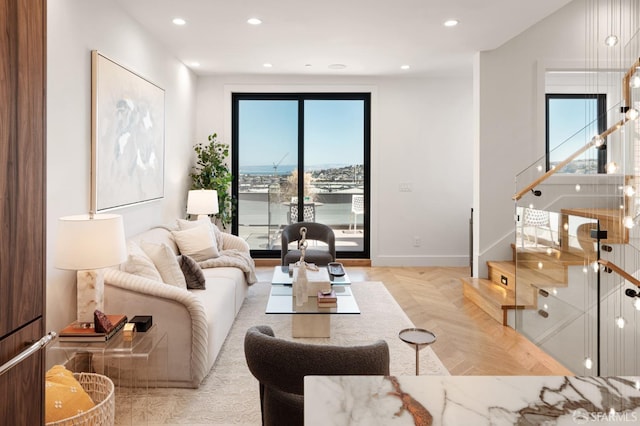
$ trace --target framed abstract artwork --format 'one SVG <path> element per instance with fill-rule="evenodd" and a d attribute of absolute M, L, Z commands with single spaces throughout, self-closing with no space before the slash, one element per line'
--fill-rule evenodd
<path fill-rule="evenodd" d="M 164 198 L 164 90 L 153 83 L 94 50 L 92 54 L 92 130 L 91 211 L 99 212 Z"/>

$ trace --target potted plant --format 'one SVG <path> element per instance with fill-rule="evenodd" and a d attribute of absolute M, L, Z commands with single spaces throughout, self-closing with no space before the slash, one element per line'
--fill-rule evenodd
<path fill-rule="evenodd" d="M 228 163 L 229 151 L 229 145 L 216 141 L 217 135 L 218 134 L 214 133 L 208 136 L 208 143 L 199 143 L 194 146 L 197 159 L 196 163 L 190 176 L 192 180 L 191 189 L 212 189 L 217 191 L 219 208 L 219 212 L 216 215 L 216 222 L 224 229 L 228 228 L 232 221 L 233 214 L 235 203 L 230 191 L 230 187 L 233 177 L 229 169 Z"/>

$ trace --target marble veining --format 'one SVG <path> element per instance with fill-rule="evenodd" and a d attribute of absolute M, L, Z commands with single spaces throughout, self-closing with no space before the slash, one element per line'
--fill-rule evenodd
<path fill-rule="evenodd" d="M 368 425 L 416 425 L 420 426 L 439 425 L 556 425 L 605 424 L 640 424 L 640 377 L 493 376 L 403 376 L 399 377 L 365 376 L 310 376 L 305 379 L 305 425 Z"/>

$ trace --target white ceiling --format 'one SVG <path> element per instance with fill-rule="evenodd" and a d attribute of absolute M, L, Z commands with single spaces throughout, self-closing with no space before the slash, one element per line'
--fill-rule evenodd
<path fill-rule="evenodd" d="M 261 0 L 115 0 L 179 59 L 200 75 L 228 73 L 237 74 L 295 74 L 370 75 L 471 73 L 473 54 L 478 51 L 494 49 L 566 4 L 571 0 Z M 460 24 L 452 29 L 444 27 L 443 22 L 451 18 L 459 20 Z M 260 26 L 246 24 L 249 17 L 259 17 L 263 22 Z M 180 27 L 171 23 L 174 17 L 184 18 L 188 23 Z M 328 69 L 329 64 L 343 64 L 347 67 L 341 70 Z M 399 69 L 404 64 L 411 65 L 409 70 Z M 200 67 L 191 67 L 193 61 L 200 62 Z M 272 63 L 271 69 L 263 67 L 264 63 Z"/>

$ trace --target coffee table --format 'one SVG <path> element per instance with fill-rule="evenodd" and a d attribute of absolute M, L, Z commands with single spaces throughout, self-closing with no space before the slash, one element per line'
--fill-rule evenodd
<path fill-rule="evenodd" d="M 313 279 L 313 275 L 317 275 L 321 276 L 322 280 L 329 280 L 332 286 L 341 285 L 350 285 L 351 283 L 350 279 L 347 273 L 343 276 L 338 277 L 329 275 L 326 267 L 319 267 L 319 271 L 307 271 L 307 274 L 310 275 L 309 279 Z M 293 278 L 288 274 L 288 266 L 275 266 L 272 278 L 272 285 L 286 285 L 291 286 Z"/>
<path fill-rule="evenodd" d="M 330 323 L 332 315 L 343 314 L 360 314 L 360 310 L 351 290 L 350 286 L 332 286 L 337 296 L 337 306 L 328 308 L 323 307 L 319 308 L 317 302 L 317 297 L 310 296 L 307 302 L 300 306 L 297 305 L 292 294 L 293 290 L 292 285 L 272 285 L 265 312 L 267 314 L 288 314 L 292 316 L 292 337 L 330 337 Z"/>

